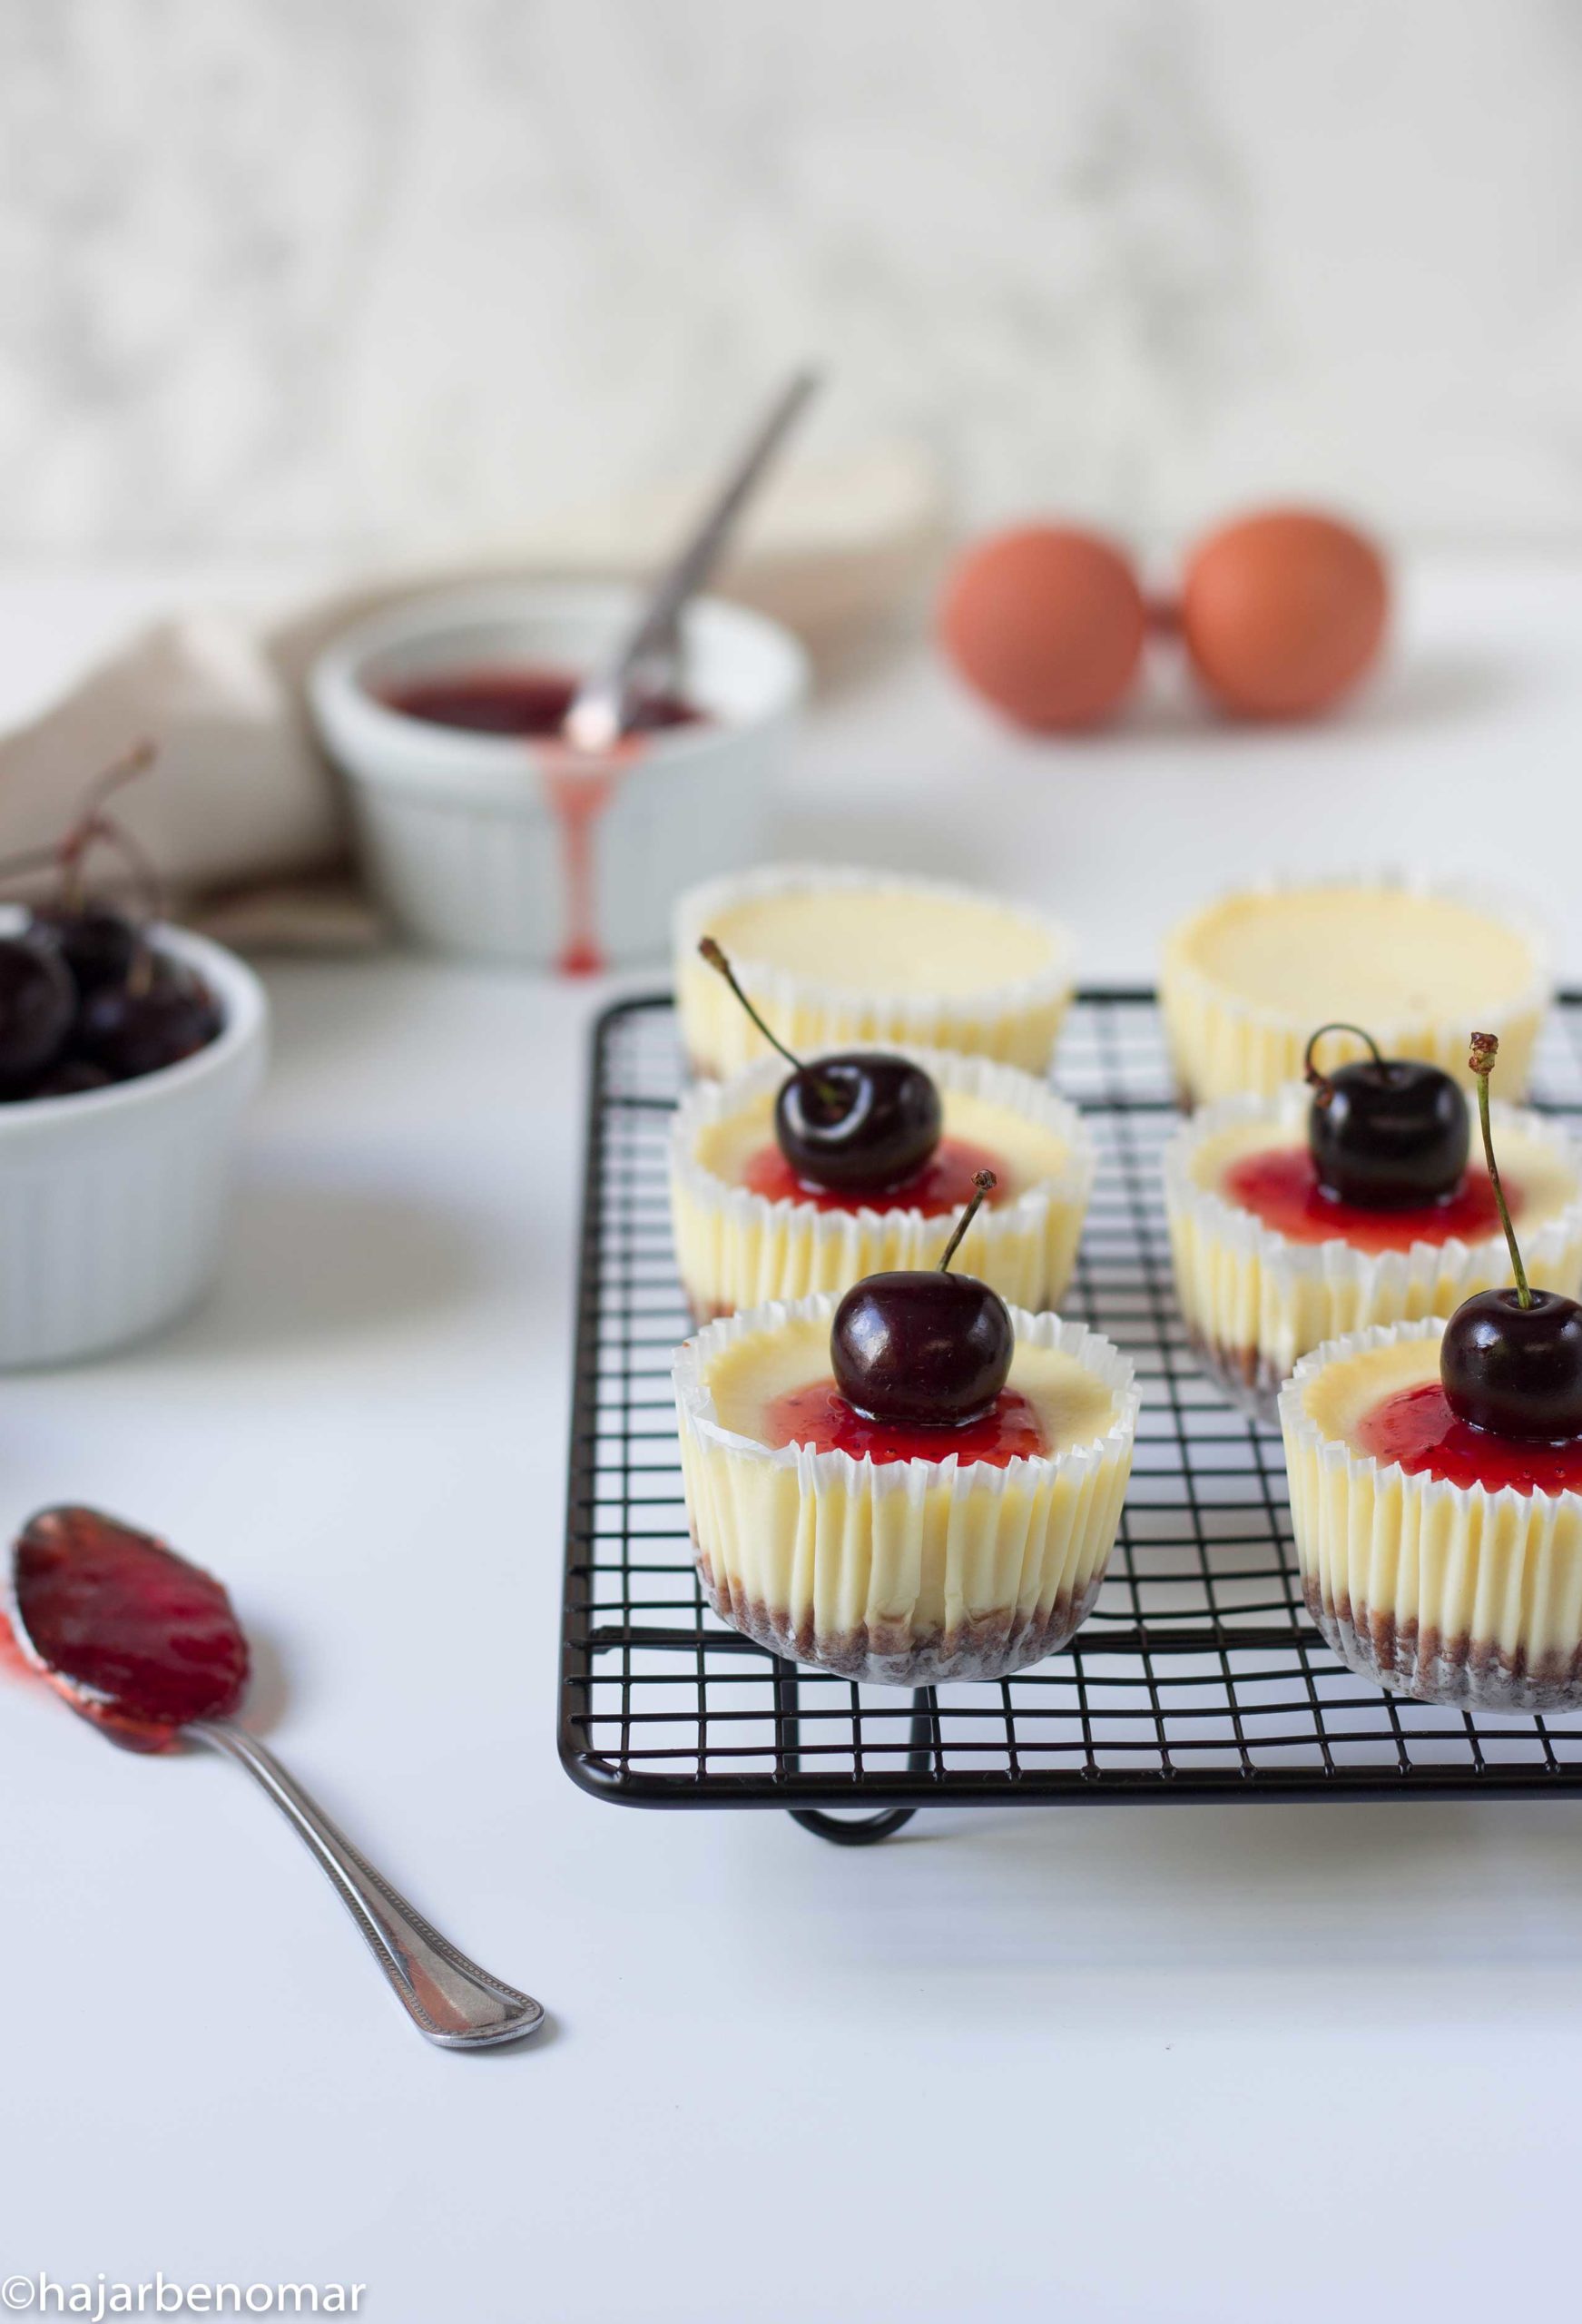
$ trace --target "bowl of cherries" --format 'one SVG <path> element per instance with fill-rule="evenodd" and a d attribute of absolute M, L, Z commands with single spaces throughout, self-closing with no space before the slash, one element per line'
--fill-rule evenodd
<path fill-rule="evenodd" d="M 218 1257 L 234 1132 L 264 1069 L 268 1008 L 260 981 L 235 955 L 158 917 L 157 886 L 133 840 L 106 804 L 113 792 L 148 763 L 140 751 L 99 781 L 70 829 L 54 848 L 0 864 L 0 876 L 44 873 L 45 884 L 34 903 L 0 905 L 0 1368 L 54 1364 L 98 1353 L 152 1331 L 189 1306 L 207 1286 Z M 131 862 L 141 905 L 135 910 L 89 883 L 93 863 L 113 849 Z"/>

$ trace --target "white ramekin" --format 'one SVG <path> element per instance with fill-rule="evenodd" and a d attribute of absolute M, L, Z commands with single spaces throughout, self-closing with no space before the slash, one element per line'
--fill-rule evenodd
<path fill-rule="evenodd" d="M 162 926 L 153 932 L 158 948 L 190 965 L 210 985 L 223 1013 L 222 1030 L 208 1047 L 176 1066 L 95 1092 L 0 1106 L 0 1368 L 12 1369 L 64 1362 L 98 1354 L 153 1331 L 189 1307 L 207 1287 L 218 1260 L 234 1137 L 243 1110 L 261 1078 L 267 1054 L 267 1000 L 258 978 L 233 954 L 187 931 Z"/>
<path fill-rule="evenodd" d="M 566 780 L 567 756 L 530 741 L 464 732 L 406 715 L 379 699 L 380 690 L 470 666 L 532 665 L 583 671 L 618 636 L 637 603 L 633 591 L 607 584 L 526 583 L 431 594 L 350 627 L 319 657 L 309 676 L 310 699 L 324 744 L 347 776 L 360 852 L 371 886 L 405 935 L 442 951 L 552 968 L 565 950 L 570 900 L 565 823 L 550 797 L 548 774 Z M 771 796 L 807 685 L 806 656 L 791 634 L 745 609 L 705 597 L 691 606 L 684 621 L 684 690 L 708 720 L 646 737 L 636 760 L 616 770 L 608 801 L 588 823 L 593 926 L 602 955 L 614 965 L 663 952 L 673 896 L 691 881 L 742 867 L 763 852 Z M 610 778 L 612 762 L 590 756 L 585 780 L 595 785 Z"/>

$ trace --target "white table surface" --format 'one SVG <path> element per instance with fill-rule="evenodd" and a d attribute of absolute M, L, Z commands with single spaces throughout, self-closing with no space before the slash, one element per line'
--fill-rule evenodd
<path fill-rule="evenodd" d="M 278 1061 L 251 1137 L 224 1282 L 203 1312 L 155 1344 L 95 1366 L 8 1381 L 0 1398 L 4 1518 L 81 1497 L 152 1523 L 224 1574 L 260 1646 L 260 1724 L 372 1855 L 480 1959 L 545 1999 L 554 2024 L 534 2045 L 468 2060 L 433 2052 L 406 2027 L 320 1875 L 237 1772 L 198 1754 L 150 1764 L 117 1753 L 27 1685 L 0 1681 L 0 1987 L 5 1996 L 0 2278 L 359 2282 L 376 2324 L 1006 2319 L 1288 2319 L 1537 2309 L 1573 2290 L 1574 2065 L 1582 2068 L 1582 1810 L 1558 1803 L 936 1813 L 870 1853 L 831 1849 L 777 1815 L 627 1813 L 574 1789 L 554 1756 L 555 1664 L 582 1043 L 595 992 L 395 960 L 274 968 Z M 1338 827 L 1331 861 L 1391 856 L 1528 879 L 1582 970 L 1572 891 L 1582 860 L 1582 566 L 1440 566 L 1415 591 L 1397 676 L 1346 724 L 1297 734 L 1223 734 L 1163 708 L 1079 751 L 1003 741 L 917 660 L 843 693 L 815 719 L 793 788 L 785 842 L 997 879 L 1068 911 L 1094 975 L 1145 974 L 1164 919 L 1223 878 L 1295 858 L 1321 820 Z M 176 576 L 12 576 L 0 586 L 0 716 L 26 704 Z"/>

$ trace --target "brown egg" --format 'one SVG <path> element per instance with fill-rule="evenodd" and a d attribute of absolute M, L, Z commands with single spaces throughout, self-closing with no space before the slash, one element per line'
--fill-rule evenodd
<path fill-rule="evenodd" d="M 1313 512 L 1288 508 L 1253 516 L 1211 535 L 1189 560 L 1182 592 L 1179 625 L 1198 678 L 1226 709 L 1243 716 L 1277 718 L 1311 714 L 1335 703 L 1363 676 L 1379 652 L 1387 621 L 1389 586 L 1383 557 L 1363 536 L 1342 523 Z"/>
<path fill-rule="evenodd" d="M 948 583 L 939 614 L 939 632 L 946 652 L 968 683 L 1015 723 L 1040 732 L 1087 726 L 1110 714 L 1132 683 L 1143 647 L 1147 618 L 1138 583 L 1126 559 L 1106 541 L 1084 531 L 1037 525 L 992 536 L 964 554 Z"/>

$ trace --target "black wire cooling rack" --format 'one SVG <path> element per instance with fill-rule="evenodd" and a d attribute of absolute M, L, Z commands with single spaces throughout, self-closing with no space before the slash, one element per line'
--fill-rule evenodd
<path fill-rule="evenodd" d="M 691 1327 L 673 1267 L 667 1216 L 666 1131 L 683 1077 L 667 996 L 619 1002 L 599 1019 L 594 1039 L 570 1469 L 559 1748 L 572 1777 L 602 1797 L 647 1807 L 779 1807 L 833 1840 L 883 1838 L 919 1807 L 1131 1800 L 1552 1794 L 1582 1790 L 1582 1716 L 1526 1718 L 1434 1709 L 1390 1696 L 1347 1671 L 1306 1620 L 1295 1570 L 1279 1433 L 1244 1420 L 1196 1369 L 1173 1296 L 1159 1152 L 1177 1117 L 1154 996 L 1142 990 L 1092 990 L 1079 996 L 1062 1039 L 1056 1078 L 1088 1118 L 1100 1159 L 1076 1276 L 1063 1305 L 1132 1354 L 1144 1393 L 1134 1468 L 1117 1545 L 1098 1604 L 1068 1648 L 1006 1681 L 903 1689 L 859 1684 L 783 1660 L 727 1629 L 705 1604 L 692 1563 L 669 1377 L 672 1349 Z M 1538 1104 L 1582 1118 L 1582 994 L 1567 994 L 1549 1020 L 1538 1065 Z M 858 1821 L 831 1818 L 840 1807 L 870 1811 Z"/>

